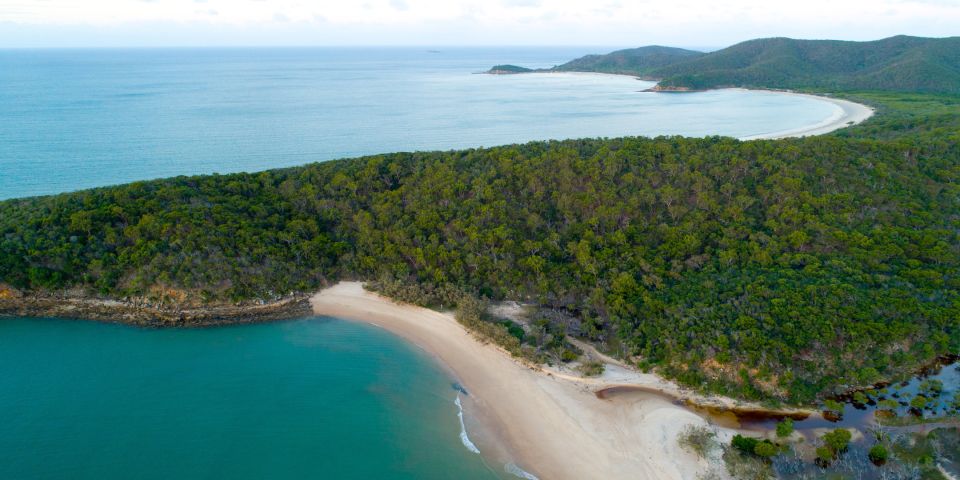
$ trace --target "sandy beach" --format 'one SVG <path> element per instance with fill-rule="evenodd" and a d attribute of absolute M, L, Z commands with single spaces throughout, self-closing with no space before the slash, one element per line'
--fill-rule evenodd
<path fill-rule="evenodd" d="M 869 118 L 875 113 L 873 108 L 856 102 L 818 95 L 793 92 L 789 91 L 739 88 L 724 88 L 719 90 L 730 90 L 749 91 L 773 95 L 786 95 L 806 98 L 829 103 L 835 107 L 834 112 L 827 118 L 817 123 L 787 130 L 782 130 L 741 137 L 740 140 L 777 139 L 802 137 L 820 135 L 861 123 Z M 540 75 L 554 75 L 603 76 L 628 76 L 654 87 L 656 82 L 629 74 L 619 74 L 588 72 L 538 72 L 533 73 Z M 677 92 L 660 93 L 674 96 Z"/>
<path fill-rule="evenodd" d="M 681 448 L 676 437 L 687 425 L 706 425 L 705 419 L 657 394 L 613 395 L 601 400 L 594 392 L 606 387 L 643 382 L 641 374 L 612 366 L 602 377 L 587 379 L 526 365 L 512 358 L 498 346 L 478 341 L 448 314 L 414 306 L 400 304 L 365 290 L 358 282 L 342 282 L 311 297 L 314 313 L 370 323 L 392 332 L 410 341 L 435 357 L 468 391 L 463 403 L 469 417 L 468 430 L 480 426 L 482 431 L 470 431 L 471 437 L 491 464 L 502 472 L 506 462 L 512 462 L 540 479 L 577 479 L 594 478 L 617 479 L 694 479 L 711 465 Z M 652 388 L 667 383 L 649 374 Z"/>
<path fill-rule="evenodd" d="M 831 116 L 819 123 L 795 129 L 767 133 L 741 138 L 741 140 L 768 139 L 774 139 L 812 136 L 825 134 L 843 128 L 858 124 L 868 119 L 874 114 L 874 110 L 868 106 L 845 100 L 815 95 L 791 92 L 769 91 L 771 94 L 799 96 L 830 103 L 837 108 Z"/>

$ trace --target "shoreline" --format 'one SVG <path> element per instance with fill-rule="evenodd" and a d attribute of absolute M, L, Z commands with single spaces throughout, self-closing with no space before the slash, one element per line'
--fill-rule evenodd
<path fill-rule="evenodd" d="M 790 129 L 751 135 L 738 138 L 743 141 L 794 138 L 822 135 L 862 123 L 875 114 L 875 109 L 869 106 L 851 101 L 817 94 L 803 93 L 786 90 L 734 87 L 713 88 L 701 90 L 673 90 L 667 89 L 657 90 L 657 81 L 645 78 L 629 73 L 618 73 L 534 70 L 527 72 L 501 73 L 483 72 L 492 75 L 564 74 L 585 75 L 606 75 L 631 77 L 639 81 L 653 83 L 653 87 L 641 91 L 645 93 L 679 94 L 726 90 L 735 90 L 802 97 L 832 104 L 837 110 L 829 117 L 815 124 Z"/>
<path fill-rule="evenodd" d="M 654 385 L 653 392 L 601 398 L 595 392 L 607 387 L 622 386 L 625 379 L 612 372 L 597 378 L 582 378 L 528 365 L 514 358 L 497 346 L 479 341 L 449 314 L 410 305 L 399 304 L 364 289 L 359 282 L 342 282 L 315 295 L 309 300 L 315 314 L 362 322 L 385 329 L 405 339 L 434 357 L 469 393 L 462 397 L 464 409 L 472 419 L 468 423 L 475 431 L 470 433 L 487 459 L 502 473 L 510 463 L 531 474 L 543 479 L 636 478 L 639 471 L 648 479 L 693 479 L 712 465 L 679 447 L 677 436 L 688 425 L 708 425 L 704 418 L 658 394 Z"/>
<path fill-rule="evenodd" d="M 800 138 L 810 136 L 823 135 L 844 128 L 850 127 L 864 122 L 875 114 L 875 110 L 869 106 L 847 100 L 811 94 L 787 91 L 734 88 L 740 90 L 762 92 L 808 98 L 829 103 L 835 106 L 838 110 L 830 117 L 816 124 L 804 127 L 744 137 L 740 140 L 780 139 L 787 138 Z"/>
<path fill-rule="evenodd" d="M 238 304 L 219 304 L 191 307 L 170 307 L 141 300 L 137 301 L 49 295 L 36 295 L 22 296 L 0 286 L 0 318 L 17 316 L 27 317 L 73 318 L 108 323 L 118 323 L 143 327 L 172 328 L 206 327 L 213 326 L 276 321 L 305 316 L 311 313 L 308 295 L 294 295 L 271 302 Z"/>

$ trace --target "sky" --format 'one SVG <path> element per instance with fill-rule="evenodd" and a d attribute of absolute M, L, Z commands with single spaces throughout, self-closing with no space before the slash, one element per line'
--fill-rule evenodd
<path fill-rule="evenodd" d="M 571 45 L 636 46 L 654 44 L 686 47 L 719 48 L 752 38 L 778 36 L 856 40 L 871 40 L 899 34 L 940 37 L 960 35 L 960 0 L 604 0 L 92 0 L 0 0 L 0 48 L 41 47 L 171 46 L 379 45 Z"/>

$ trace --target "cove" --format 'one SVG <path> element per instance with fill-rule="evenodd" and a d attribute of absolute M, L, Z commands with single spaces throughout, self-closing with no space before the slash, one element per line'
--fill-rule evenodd
<path fill-rule="evenodd" d="M 624 76 L 587 74 L 475 75 L 504 60 L 545 68 L 596 49 L 582 48 L 300 48 L 192 49 L 0 50 L 0 199 L 48 194 L 170 176 L 256 171 L 349 157 L 401 151 L 458 149 L 567 138 L 672 135 L 753 137 L 818 124 L 838 113 L 835 105 L 813 98 L 754 91 L 722 90 L 685 94 L 642 92 L 655 84 Z"/>
<path fill-rule="evenodd" d="M 134 472 L 143 479 L 193 478 L 496 479 L 498 474 L 461 443 L 455 390 L 450 379 L 425 353 L 382 330 L 362 324 L 326 318 L 196 329 L 145 329 L 121 325 L 57 319 L 11 318 L 0 322 L 0 478 L 122 479 Z"/>

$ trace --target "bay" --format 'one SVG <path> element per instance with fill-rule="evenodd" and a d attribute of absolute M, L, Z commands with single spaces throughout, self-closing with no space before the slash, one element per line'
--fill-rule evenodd
<path fill-rule="evenodd" d="M 389 333 L 367 325 L 327 318 L 197 329 L 144 329 L 130 326 L 55 319 L 15 318 L 0 320 L 0 478 L 59 479 L 189 479 L 212 478 L 251 479 L 335 478 L 340 479 L 497 479 L 480 455 L 471 452 L 462 445 L 452 380 L 426 354 Z"/>
<path fill-rule="evenodd" d="M 835 113 L 837 107 L 823 101 L 766 92 L 725 90 L 688 94 L 640 92 L 654 84 L 625 76 L 581 74 L 477 75 L 494 64 L 509 63 L 545 68 L 603 48 L 593 47 L 541 48 L 437 48 L 309 48 L 0 50 L 0 199 L 47 194 L 170 176 L 262 170 L 341 158 L 399 151 L 430 150 L 490 146 L 538 140 L 608 136 L 684 134 L 746 137 L 816 124 Z"/>

